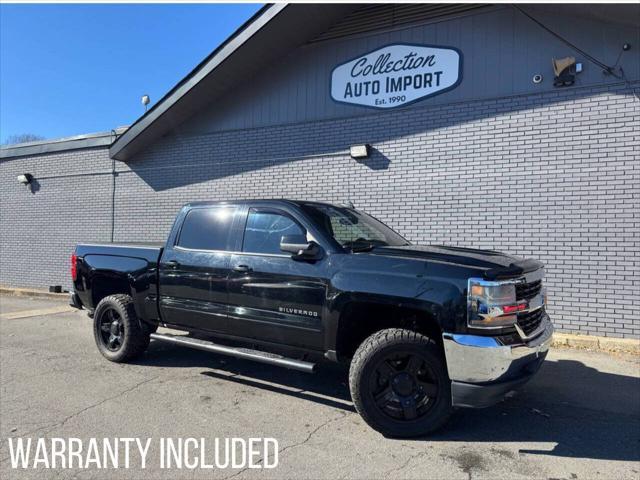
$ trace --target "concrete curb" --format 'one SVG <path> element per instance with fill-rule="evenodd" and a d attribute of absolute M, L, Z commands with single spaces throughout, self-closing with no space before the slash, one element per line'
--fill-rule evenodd
<path fill-rule="evenodd" d="M 0 286 L 0 295 L 8 295 L 17 296 L 34 297 L 47 298 L 61 300 L 67 300 L 70 294 L 66 293 L 54 293 L 43 290 L 34 289 L 18 288 Z"/>
<path fill-rule="evenodd" d="M 554 332 L 552 347 L 565 347 L 581 349 L 585 349 L 608 352 L 615 352 L 630 353 L 636 355 L 640 355 L 640 339 L 627 339 L 607 337 L 584 335 L 570 334 Z"/>
<path fill-rule="evenodd" d="M 66 313 L 76 311 L 72 306 L 64 304 L 66 305 L 30 310 L 25 310 L 0 314 L 0 319 L 6 320 L 10 320 L 34 317 L 48 315 L 53 315 L 61 313 Z"/>

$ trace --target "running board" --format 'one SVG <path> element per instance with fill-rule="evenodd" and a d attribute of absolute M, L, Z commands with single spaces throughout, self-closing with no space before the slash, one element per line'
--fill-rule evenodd
<path fill-rule="evenodd" d="M 315 364 L 309 362 L 293 359 L 270 353 L 251 349 L 244 348 L 223 346 L 209 341 L 183 336 L 166 334 L 150 333 L 151 339 L 215 353 L 241 358 L 301 371 L 308 373 L 313 373 L 315 368 Z"/>

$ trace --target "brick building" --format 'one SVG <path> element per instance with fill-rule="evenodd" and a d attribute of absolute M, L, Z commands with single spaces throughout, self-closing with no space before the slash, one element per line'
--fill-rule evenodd
<path fill-rule="evenodd" d="M 127 130 L 3 147 L 0 158 L 0 284 L 44 288 L 50 285 L 69 287 L 68 260 L 75 243 L 91 241 L 163 241 L 180 206 L 190 200 L 274 197 L 350 202 L 379 218 L 413 242 L 497 249 L 542 260 L 547 266 L 551 316 L 559 330 L 638 339 L 640 331 L 640 7 L 595 5 L 523 6 L 524 13 L 513 6 L 439 5 L 275 5 L 261 10 Z M 575 58 L 557 81 L 551 59 Z M 371 145 L 368 158 L 351 158 L 350 146 Z M 15 180 L 26 172 L 34 177 L 27 188 Z M 613 68 L 607 72 L 589 57 Z"/>

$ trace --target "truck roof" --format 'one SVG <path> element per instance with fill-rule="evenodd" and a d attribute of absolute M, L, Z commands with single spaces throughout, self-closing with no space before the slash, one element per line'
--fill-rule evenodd
<path fill-rule="evenodd" d="M 213 205 L 237 205 L 249 203 L 257 204 L 258 203 L 266 205 L 281 205 L 285 204 L 299 206 L 306 204 L 340 206 L 346 206 L 328 202 L 309 201 L 303 200 L 281 199 L 274 198 L 276 199 L 243 199 L 231 200 L 209 201 L 201 201 L 191 202 L 183 206 L 186 207 L 202 206 Z"/>

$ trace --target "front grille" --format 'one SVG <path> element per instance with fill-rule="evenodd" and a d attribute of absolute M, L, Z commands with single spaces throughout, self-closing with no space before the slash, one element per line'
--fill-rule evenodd
<path fill-rule="evenodd" d="M 544 316 L 545 312 L 544 308 L 540 308 L 530 312 L 521 313 L 517 315 L 517 322 L 519 326 L 527 336 L 536 330 L 540 325 Z"/>
<path fill-rule="evenodd" d="M 528 300 L 534 297 L 540 293 L 542 286 L 542 280 L 538 280 L 533 282 L 527 283 L 522 283 L 516 284 L 516 298 L 519 302 L 519 300 Z"/>

